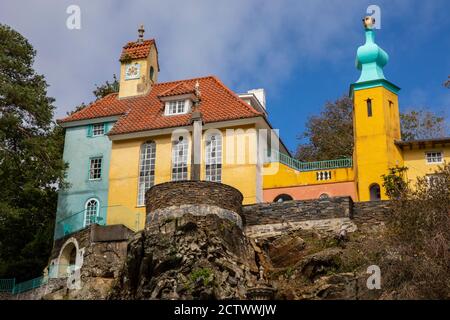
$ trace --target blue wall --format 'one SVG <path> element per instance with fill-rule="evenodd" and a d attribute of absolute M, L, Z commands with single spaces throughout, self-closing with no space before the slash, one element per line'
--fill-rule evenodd
<path fill-rule="evenodd" d="M 99 215 L 102 219 L 103 224 L 106 221 L 107 203 L 108 198 L 109 170 L 111 150 L 111 142 L 106 135 L 91 137 L 89 135 L 89 125 L 73 127 L 66 128 L 63 158 L 69 166 L 66 172 L 66 180 L 69 184 L 69 187 L 59 192 L 56 218 L 55 233 L 55 238 L 59 238 L 63 236 L 65 232 L 74 232 L 83 228 L 84 220 L 84 212 L 86 201 L 91 198 L 96 198 L 100 203 L 100 208 Z M 100 180 L 89 180 L 90 157 L 102 156 L 102 171 Z M 112 122 L 106 125 L 107 130 L 112 127 Z"/>

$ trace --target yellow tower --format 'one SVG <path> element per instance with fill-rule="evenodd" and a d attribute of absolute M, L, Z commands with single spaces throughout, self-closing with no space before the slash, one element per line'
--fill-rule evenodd
<path fill-rule="evenodd" d="M 139 36 L 137 41 L 127 43 L 124 47 L 120 59 L 121 64 L 120 77 L 119 98 L 126 98 L 145 94 L 149 92 L 153 84 L 157 82 L 159 69 L 158 58 L 158 54 L 155 41 L 153 39 L 149 40 L 143 40 L 144 30 L 145 32 L 143 25 L 138 29 Z"/>
<path fill-rule="evenodd" d="M 350 94 L 353 99 L 354 108 L 353 112 L 354 136 L 355 141 L 354 154 L 357 196 L 359 201 L 380 200 L 387 199 L 382 183 L 382 175 L 387 173 L 389 168 L 403 165 L 402 154 L 395 144 L 395 140 L 401 140 L 398 98 L 397 94 L 400 89 L 395 85 L 385 79 L 382 68 L 388 63 L 388 54 L 375 43 L 373 25 L 374 20 L 369 16 L 364 19 L 366 43 L 357 49 L 356 67 L 361 71 L 361 75 L 357 82 L 351 85 Z"/>

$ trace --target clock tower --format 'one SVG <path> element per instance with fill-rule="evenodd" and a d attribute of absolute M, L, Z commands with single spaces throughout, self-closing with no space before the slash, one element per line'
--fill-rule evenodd
<path fill-rule="evenodd" d="M 120 72 L 120 79 L 119 98 L 127 98 L 147 94 L 151 89 L 153 84 L 157 82 L 159 68 L 157 47 L 154 39 L 144 40 L 144 28 L 142 24 L 138 31 L 139 35 L 137 41 L 127 43 L 123 48 L 120 58 L 121 67 Z"/>

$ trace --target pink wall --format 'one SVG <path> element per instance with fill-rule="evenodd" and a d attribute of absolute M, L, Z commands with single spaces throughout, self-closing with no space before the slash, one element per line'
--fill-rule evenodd
<path fill-rule="evenodd" d="M 273 202 L 276 197 L 281 194 L 286 194 L 291 196 L 294 200 L 298 200 L 317 199 L 321 194 L 326 193 L 331 197 L 338 196 L 350 196 L 356 202 L 356 190 L 354 180 L 349 182 L 344 182 L 324 184 L 301 186 L 288 187 L 282 188 L 264 189 L 263 194 L 264 202 Z"/>

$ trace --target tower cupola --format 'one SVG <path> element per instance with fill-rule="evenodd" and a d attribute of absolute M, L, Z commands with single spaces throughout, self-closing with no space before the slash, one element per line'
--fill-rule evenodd
<path fill-rule="evenodd" d="M 158 52 L 156 47 L 156 43 L 154 39 L 144 39 L 144 27 L 142 24 L 138 30 L 138 39 L 135 41 L 129 42 L 124 46 L 119 60 L 121 65 L 120 77 L 119 98 L 124 98 L 133 97 L 149 93 L 153 85 L 157 82 L 159 69 L 158 56 Z"/>
<path fill-rule="evenodd" d="M 368 81 L 385 79 L 383 71 L 384 66 L 388 63 L 389 57 L 387 53 L 375 43 L 375 33 L 373 29 L 375 21 L 373 17 L 368 16 L 363 19 L 366 40 L 365 44 L 359 47 L 357 51 L 356 64 L 357 69 L 361 71 L 361 75 L 357 81 L 357 83 Z"/>

